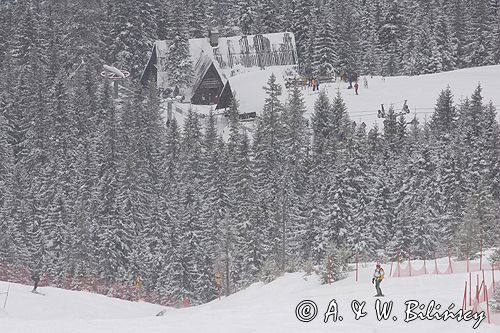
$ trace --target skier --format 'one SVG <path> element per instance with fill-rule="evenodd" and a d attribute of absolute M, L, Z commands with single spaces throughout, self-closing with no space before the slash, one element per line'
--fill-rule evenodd
<path fill-rule="evenodd" d="M 34 283 L 34 287 L 32 291 L 33 293 L 37 293 L 37 289 L 39 281 L 40 281 L 40 277 L 38 272 L 36 271 L 34 271 L 31 277 Z"/>
<path fill-rule="evenodd" d="M 377 264 L 376 267 L 372 280 L 372 284 L 375 283 L 375 285 L 377 293 L 376 297 L 380 296 L 384 296 L 380 287 L 380 285 L 382 281 L 384 278 L 384 271 L 380 264 Z"/>
<path fill-rule="evenodd" d="M 357 81 L 356 80 L 354 87 L 356 96 L 357 94 L 358 96 L 358 90 L 359 86 Z"/>
<path fill-rule="evenodd" d="M 320 91 L 319 90 L 319 87 L 320 83 L 318 78 L 316 78 L 316 90 Z"/>

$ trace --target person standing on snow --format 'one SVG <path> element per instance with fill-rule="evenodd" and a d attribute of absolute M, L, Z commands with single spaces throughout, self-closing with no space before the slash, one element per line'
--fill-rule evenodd
<path fill-rule="evenodd" d="M 39 273 L 36 271 L 34 271 L 31 278 L 32 278 L 32 279 L 34 283 L 34 287 L 32 291 L 33 292 L 37 292 L 38 282 L 39 284 L 40 278 Z"/>
<path fill-rule="evenodd" d="M 384 271 L 380 264 L 377 264 L 376 267 L 372 280 L 372 283 L 375 283 L 375 285 L 377 293 L 376 297 L 379 296 L 384 296 L 380 287 L 380 285 L 382 281 L 384 278 Z"/>
<path fill-rule="evenodd" d="M 357 81 L 356 80 L 354 87 L 356 95 L 358 95 L 358 90 L 359 86 Z"/>

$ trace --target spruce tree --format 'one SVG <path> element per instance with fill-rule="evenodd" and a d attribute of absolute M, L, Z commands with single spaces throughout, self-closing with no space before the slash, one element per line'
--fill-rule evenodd
<path fill-rule="evenodd" d="M 316 29 L 313 53 L 312 57 L 313 61 L 312 65 L 314 69 L 314 74 L 323 77 L 330 77 L 336 72 L 338 72 L 337 62 L 341 58 L 337 56 L 337 52 L 335 51 L 341 48 L 336 48 L 336 44 L 334 38 L 334 32 L 331 20 L 332 16 L 330 12 L 327 8 L 319 7 L 316 11 L 315 24 L 317 25 Z"/>
<path fill-rule="evenodd" d="M 192 64 L 190 58 L 190 54 L 188 38 L 189 38 L 187 29 L 185 24 L 186 20 L 186 15 L 180 3 L 175 3 L 172 12 L 172 23 L 174 28 L 172 32 L 171 39 L 168 46 L 169 48 L 166 62 L 167 64 L 167 70 L 169 73 L 169 83 L 172 88 L 186 88 L 191 84 L 193 76 L 192 69 Z"/>

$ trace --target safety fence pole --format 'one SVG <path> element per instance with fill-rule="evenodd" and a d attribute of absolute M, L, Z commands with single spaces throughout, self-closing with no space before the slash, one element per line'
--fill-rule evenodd
<path fill-rule="evenodd" d="M 469 250 L 467 250 L 466 264 L 467 266 L 467 272 L 471 271 L 470 270 L 469 256 L 470 256 Z"/>
<path fill-rule="evenodd" d="M 487 312 L 487 317 L 489 325 L 491 323 L 490 318 L 489 300 L 489 299 L 487 286 L 485 284 L 485 288 L 484 292 L 486 300 Z"/>
<path fill-rule="evenodd" d="M 356 282 L 358 282 L 358 254 L 356 254 Z"/>
<path fill-rule="evenodd" d="M 493 293 L 495 293 L 495 266 L 492 262 L 491 266 L 492 272 L 492 283 Z"/>
<path fill-rule="evenodd" d="M 411 255 L 409 250 L 408 253 L 408 258 L 409 274 L 410 278 L 412 276 L 411 272 L 412 274 L 411 269 Z"/>
<path fill-rule="evenodd" d="M 434 251 L 434 256 L 435 268 L 436 274 L 439 274 L 439 270 L 438 269 L 436 257 L 435 253 Z"/>
<path fill-rule="evenodd" d="M 480 245 L 480 270 L 484 269 L 482 268 L 483 254 L 483 230 L 481 226 Z"/>
<path fill-rule="evenodd" d="M 486 284 L 485 275 L 484 268 L 482 271 L 483 284 Z M 483 298 L 484 302 L 486 299 L 486 295 L 484 295 L 484 300 Z"/>
<path fill-rule="evenodd" d="M 401 272 L 400 263 L 400 252 L 398 251 L 397 259 L 398 271 L 398 277 L 400 277 L 400 270 Z"/>
<path fill-rule="evenodd" d="M 480 291 L 479 282 L 479 274 L 477 274 L 476 285 L 476 294 L 475 298 L 478 303 L 479 301 L 479 295 Z"/>
<path fill-rule="evenodd" d="M 462 305 L 462 310 L 465 310 L 466 309 L 467 299 L 467 280 L 465 283 L 464 295 Z"/>
<path fill-rule="evenodd" d="M 330 285 L 331 283 L 331 258 L 332 257 L 328 256 L 328 279 Z"/>
<path fill-rule="evenodd" d="M 451 259 L 451 254 L 450 250 L 448 251 L 449 265 L 450 269 L 450 273 L 453 274 L 453 269 Z"/>
<path fill-rule="evenodd" d="M 391 262 L 390 272 L 389 276 L 392 277 L 392 273 L 393 267 L 394 257 L 393 260 Z"/>
<path fill-rule="evenodd" d="M 472 306 L 471 289 L 472 289 L 471 286 L 472 288 L 471 272 L 469 272 L 469 306 Z"/>

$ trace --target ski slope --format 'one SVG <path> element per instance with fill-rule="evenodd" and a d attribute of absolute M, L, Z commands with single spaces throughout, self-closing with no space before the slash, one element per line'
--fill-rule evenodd
<path fill-rule="evenodd" d="M 352 120 L 358 122 L 364 122 L 370 127 L 376 122 L 381 126 L 382 122 L 376 117 L 382 103 L 387 107 L 393 104 L 396 110 L 401 110 L 404 100 L 408 100 L 408 106 L 412 112 L 411 117 L 415 114 L 421 120 L 425 120 L 433 111 L 439 93 L 449 85 L 455 97 L 455 102 L 459 102 L 472 94 L 479 83 L 483 88 L 483 97 L 486 102 L 491 101 L 500 107 L 500 65 L 465 69 L 441 73 L 416 76 L 381 77 L 377 76 L 371 77 L 367 76 L 368 88 L 364 88 L 363 77 L 359 80 L 359 95 L 355 95 L 354 89 L 347 89 L 348 84 L 344 82 L 320 83 L 320 90 L 324 90 L 332 99 L 339 91 L 345 102 Z M 236 91 L 236 98 L 239 99 L 242 112 L 250 112 L 262 109 L 265 93 L 262 88 L 266 83 L 271 74 L 274 73 L 283 88 L 283 101 L 287 98 L 287 93 L 283 76 L 286 68 L 282 67 L 274 67 L 258 72 L 254 72 L 234 77 L 230 80 L 232 88 Z M 309 88 L 303 90 L 308 115 L 312 113 L 317 94 Z"/>
<path fill-rule="evenodd" d="M 500 109 L 500 65 L 464 69 L 442 73 L 414 76 L 381 77 L 377 76 L 371 77 L 367 76 L 368 88 L 364 87 L 363 76 L 359 82 L 359 95 L 355 95 L 354 89 L 347 89 L 348 84 L 344 82 L 320 83 L 320 90 L 325 91 L 332 99 L 339 91 L 345 102 L 352 121 L 359 123 L 364 122 L 370 129 L 375 124 L 382 128 L 384 122 L 376 117 L 381 104 L 385 105 L 386 111 L 392 104 L 396 110 L 401 110 L 403 104 L 406 99 L 411 112 L 407 117 L 408 121 L 415 115 L 422 122 L 429 118 L 433 112 L 437 98 L 441 91 L 450 85 L 456 105 L 471 95 L 479 84 L 481 84 L 485 103 L 490 101 Z M 236 98 L 240 104 L 240 113 L 256 112 L 261 113 L 266 95 L 262 88 L 266 85 L 271 74 L 275 74 L 277 81 L 283 88 L 281 99 L 284 103 L 289 95 L 285 87 L 285 73 L 289 67 L 270 67 L 261 71 L 256 71 L 235 76 L 229 79 Z M 312 92 L 311 88 L 303 88 L 303 94 L 307 110 L 306 117 L 311 116 L 318 93 Z M 179 103 L 178 107 L 187 111 L 191 106 L 197 112 L 207 114 L 210 107 L 202 106 L 197 106 Z M 182 125 L 184 116 L 178 113 L 174 113 L 178 122 Z M 220 120 L 219 129 L 223 133 L 226 122 Z M 497 112 L 498 120 L 500 116 Z"/>
<path fill-rule="evenodd" d="M 287 274 L 269 284 L 258 283 L 229 297 L 199 306 L 182 309 L 169 308 L 163 317 L 155 317 L 162 307 L 145 303 L 134 303 L 81 292 L 74 292 L 51 288 L 39 288 L 46 296 L 31 294 L 29 286 L 11 284 L 11 290 L 6 311 L 0 310 L 0 332 L 76 333 L 133 332 L 158 333 L 163 332 L 201 333 L 230 333 L 329 332 L 347 332 L 351 333 L 382 332 L 386 333 L 397 332 L 413 333 L 430 332 L 451 332 L 456 333 L 469 332 L 500 333 L 500 326 L 488 325 L 485 320 L 476 331 L 472 329 L 474 322 L 438 321 L 418 320 L 408 323 L 404 323 L 405 300 L 417 300 L 424 303 L 434 300 L 446 308 L 452 303 L 456 304 L 456 311 L 460 308 L 466 274 L 440 275 L 424 275 L 416 277 L 398 278 L 387 277 L 381 285 L 386 297 L 380 299 L 385 302 L 394 301 L 392 316 L 398 317 L 397 321 L 389 320 L 377 321 L 374 314 L 375 290 L 370 281 L 374 264 L 360 267 L 359 282 L 355 282 L 354 273 L 350 273 L 347 278 L 329 285 L 322 285 L 316 275 L 306 276 L 303 272 Z M 319 309 L 317 318 L 310 323 L 300 322 L 295 315 L 295 307 L 303 300 L 313 300 Z M 323 323 L 323 316 L 331 299 L 336 299 L 343 321 Z M 350 306 L 353 300 L 366 301 L 365 311 L 369 314 L 364 318 L 356 321 Z M 0 292 L 6 290 L 8 284 L 0 281 Z M 391 265 L 383 265 L 387 276 Z M 439 264 L 444 267 L 447 259 L 443 259 Z M 490 275 L 486 273 L 486 280 L 491 283 Z M 0 294 L 0 307 L 4 299 Z"/>

